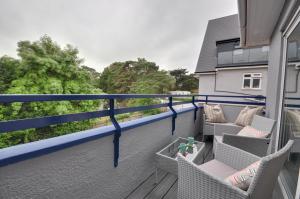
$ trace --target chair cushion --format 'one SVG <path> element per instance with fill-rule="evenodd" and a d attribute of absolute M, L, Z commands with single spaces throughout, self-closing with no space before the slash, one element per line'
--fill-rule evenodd
<path fill-rule="evenodd" d="M 230 183 L 230 184 L 239 188 L 245 191 L 248 189 L 251 183 L 253 178 L 255 175 L 258 168 L 260 164 L 260 161 L 257 161 L 245 168 L 239 171 L 238 171 L 225 179 L 226 182 Z"/>
<path fill-rule="evenodd" d="M 204 110 L 207 122 L 218 123 L 225 123 L 226 121 L 222 108 L 220 104 L 214 105 L 210 105 L 204 104 Z"/>
<path fill-rule="evenodd" d="M 263 109 L 263 107 L 251 108 L 247 106 L 243 109 L 242 109 L 237 118 L 235 122 L 235 124 L 239 125 L 240 126 L 246 126 L 251 124 L 253 119 L 254 115 L 258 114 L 262 114 L 261 113 Z"/>
<path fill-rule="evenodd" d="M 237 172 L 235 169 L 219 161 L 214 159 L 214 160 L 209 161 L 197 167 L 204 171 L 210 174 L 211 175 L 223 180 L 229 176 Z"/>
<path fill-rule="evenodd" d="M 245 127 L 236 135 L 249 137 L 262 138 L 267 138 L 269 136 L 270 132 L 266 132 L 264 131 L 258 130 L 250 126 L 247 126 Z"/>

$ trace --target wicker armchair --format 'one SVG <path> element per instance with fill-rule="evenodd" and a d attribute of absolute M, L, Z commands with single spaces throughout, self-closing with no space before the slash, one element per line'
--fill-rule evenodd
<path fill-rule="evenodd" d="M 178 160 L 178 199 L 268 199 L 272 197 L 273 190 L 278 177 L 279 172 L 288 156 L 289 152 L 291 149 L 293 141 L 289 141 L 286 146 L 276 153 L 261 158 L 252 154 L 223 143 L 217 143 L 215 157 L 215 159 L 199 166 L 185 159 L 183 156 L 179 155 Z M 224 181 L 225 178 L 233 173 L 246 167 L 259 159 L 261 159 L 261 163 L 254 178 L 247 191 L 244 191 Z"/>
<path fill-rule="evenodd" d="M 215 126 L 214 147 L 215 148 L 216 143 L 219 142 L 223 142 L 230 145 L 241 149 L 261 157 L 266 155 L 270 141 L 270 138 L 257 138 L 241 136 L 235 135 L 244 127 L 236 126 L 232 126 L 220 124 L 216 124 Z M 275 121 L 271 119 L 264 117 L 256 115 L 255 115 L 251 124 L 252 127 L 256 129 L 271 133 L 274 127 L 275 123 Z"/>

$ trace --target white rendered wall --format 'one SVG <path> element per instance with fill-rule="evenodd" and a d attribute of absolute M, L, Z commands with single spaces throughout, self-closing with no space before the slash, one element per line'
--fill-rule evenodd
<path fill-rule="evenodd" d="M 199 74 L 199 94 L 219 94 L 230 95 L 230 93 L 244 94 L 257 95 L 266 95 L 266 91 L 268 79 L 268 68 L 247 68 L 243 69 L 235 69 L 219 70 L 214 74 Z M 242 89 L 243 81 L 243 73 L 262 73 L 262 82 L 261 89 Z M 216 82 L 215 81 L 216 77 Z"/>

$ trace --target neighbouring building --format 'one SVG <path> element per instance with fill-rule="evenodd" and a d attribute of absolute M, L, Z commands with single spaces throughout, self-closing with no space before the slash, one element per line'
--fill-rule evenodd
<path fill-rule="evenodd" d="M 170 94 L 175 95 L 189 95 L 192 93 L 189 91 L 181 91 L 178 90 L 174 91 L 169 91 Z"/>
<path fill-rule="evenodd" d="M 196 75 L 199 79 L 199 94 L 229 94 L 266 95 L 266 91 L 268 78 L 268 53 L 269 49 L 268 45 L 259 45 L 245 48 L 240 46 L 240 32 L 238 14 L 210 20 L 207 26 L 206 32 L 198 61 L 196 71 Z"/>

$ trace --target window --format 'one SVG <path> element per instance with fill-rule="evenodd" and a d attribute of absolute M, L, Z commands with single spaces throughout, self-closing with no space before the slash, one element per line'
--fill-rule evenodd
<path fill-rule="evenodd" d="M 285 59 L 285 65 L 283 65 L 282 83 L 283 87 L 282 96 L 281 114 L 279 116 L 278 120 L 280 124 L 277 147 L 279 149 L 285 146 L 289 139 L 295 140 L 294 145 L 289 157 L 281 171 L 282 184 L 286 191 L 287 196 L 290 198 L 299 198 L 300 195 L 296 196 L 297 190 L 297 186 L 300 186 L 298 181 L 300 161 L 300 146 L 299 148 L 300 140 L 300 90 L 298 85 L 300 85 L 300 71 L 295 65 L 295 61 L 297 61 L 297 46 L 300 42 L 300 23 L 294 27 L 294 29 L 289 35 L 285 36 L 285 46 L 286 52 L 282 52 L 287 55 Z M 300 193 L 298 187 L 298 194 Z"/>
<path fill-rule="evenodd" d="M 262 73 L 248 73 L 243 75 L 243 87 L 241 88 L 246 89 L 261 89 L 262 75 Z"/>

